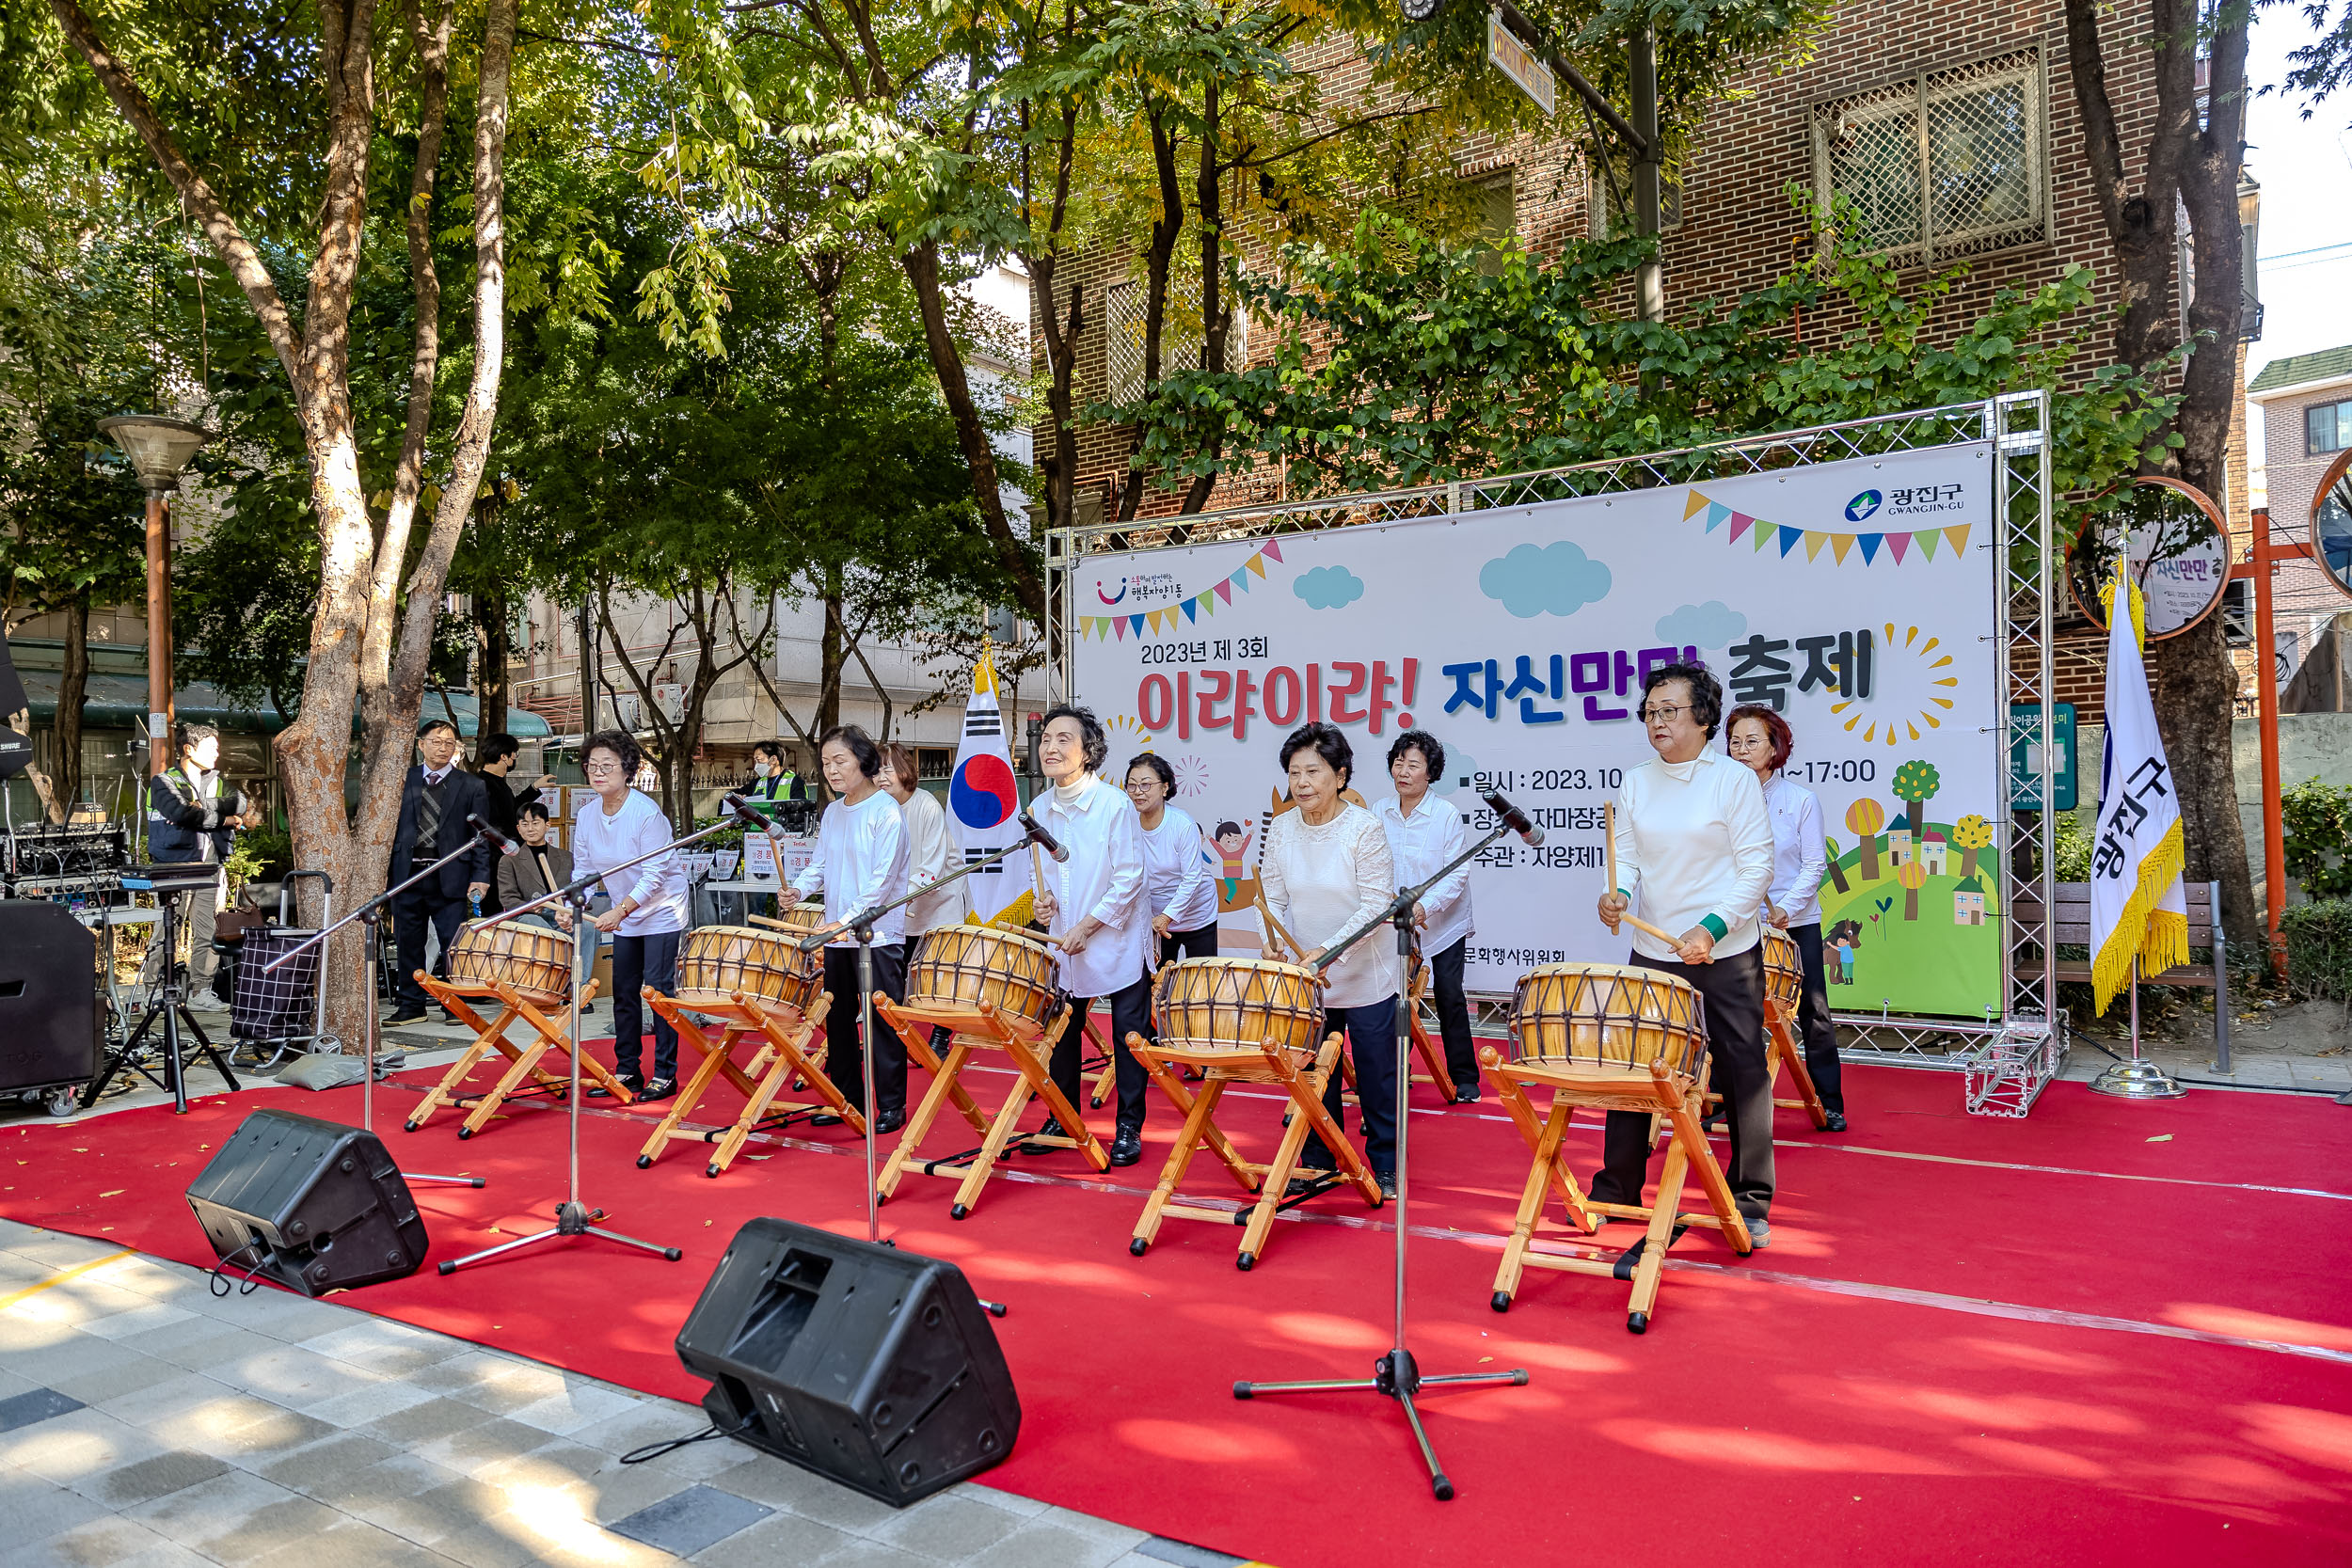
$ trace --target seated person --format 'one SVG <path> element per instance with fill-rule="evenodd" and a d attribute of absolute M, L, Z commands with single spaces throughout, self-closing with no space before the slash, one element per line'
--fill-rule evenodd
<path fill-rule="evenodd" d="M 517 807 L 516 825 L 522 847 L 517 854 L 499 857 L 496 863 L 500 908 L 513 909 L 562 887 L 573 879 L 572 857 L 567 849 L 549 841 L 549 813 L 544 803 L 531 799 Z M 567 905 L 559 902 L 536 910 L 522 919 L 567 933 L 573 929 L 573 912 Z M 600 934 L 592 923 L 586 928 L 591 964 Z M 582 1014 L 592 1010 L 592 1005 L 583 1005 Z"/>

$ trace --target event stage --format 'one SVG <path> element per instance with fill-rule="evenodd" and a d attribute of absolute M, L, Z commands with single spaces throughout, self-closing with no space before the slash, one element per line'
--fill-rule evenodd
<path fill-rule="evenodd" d="M 1234 1268 L 1235 1229 L 1172 1220 L 1140 1260 L 1126 1243 L 1176 1118 L 1156 1103 L 1143 1164 L 1094 1178 L 1073 1153 L 1014 1162 L 965 1222 L 949 1220 L 950 1184 L 912 1175 L 882 1218 L 901 1245 L 951 1259 L 1011 1314 L 997 1323 L 1025 1411 L 1019 1446 L 990 1484 L 1288 1568 L 1530 1560 L 1565 1553 L 1620 1562 L 2341 1563 L 2352 1558 L 2352 1116 L 2323 1100 L 2210 1091 L 2163 1105 L 2109 1101 L 2061 1082 L 2024 1122 L 1968 1117 L 1949 1075 L 1850 1067 L 1853 1134 L 1823 1136 L 1783 1110 L 1773 1247 L 1743 1263 L 1702 1231 L 1678 1245 L 1648 1335 L 1627 1334 L 1623 1284 L 1533 1271 L 1507 1316 L 1487 1307 L 1497 1255 L 1527 1166 L 1523 1148 L 1496 1101 L 1441 1110 L 1417 1090 L 1411 1300 L 1415 1348 L 1429 1372 L 1528 1367 L 1532 1386 L 1428 1396 L 1429 1429 L 1461 1496 L 1437 1504 L 1397 1412 L 1365 1395 L 1234 1402 L 1232 1380 L 1366 1375 L 1389 1338 L 1391 1232 L 1356 1199 L 1334 1193 L 1281 1225 L 1254 1272 Z M 677 1264 L 590 1240 L 550 1243 L 444 1279 L 425 1272 L 334 1299 L 646 1390 L 693 1399 L 671 1338 L 736 1227 L 764 1213 L 862 1232 L 859 1147 L 838 1127 L 762 1142 L 717 1181 L 685 1145 L 645 1172 L 633 1167 L 653 1112 L 592 1109 L 583 1118 L 584 1188 L 622 1231 L 686 1248 Z M 205 1097 L 185 1119 L 160 1108 L 0 1129 L 0 1214 L 187 1261 L 211 1261 L 181 1193 L 245 1115 L 267 1105 L 357 1120 L 356 1090 Z M 405 1166 L 488 1177 L 487 1190 L 418 1187 L 437 1261 L 540 1227 L 563 1183 L 563 1113 L 527 1106 L 461 1145 L 453 1117 L 405 1135 L 399 1120 L 437 1072 L 413 1072 L 378 1088 L 377 1123 Z M 1220 1120 L 1263 1153 L 1276 1106 L 1233 1096 Z M 1224 1173 L 1203 1157 L 1190 1185 L 1213 1193 Z M 1599 1127 L 1578 1126 L 1588 1165 Z M 705 1118 L 734 1114 L 721 1088 Z"/>

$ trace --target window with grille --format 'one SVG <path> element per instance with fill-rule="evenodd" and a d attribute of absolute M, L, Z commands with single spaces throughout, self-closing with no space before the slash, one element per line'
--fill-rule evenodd
<path fill-rule="evenodd" d="M 1631 158 L 1621 151 L 1613 154 L 1605 166 L 1588 155 L 1589 183 L 1587 207 L 1590 236 L 1597 241 L 1634 232 Z M 1661 169 L 1660 187 L 1660 231 L 1675 232 L 1682 223 L 1683 193 L 1680 179 Z"/>
<path fill-rule="evenodd" d="M 920 747 L 915 749 L 918 778 L 924 780 L 943 780 L 948 778 L 952 771 L 955 753 L 951 748 Z"/>
<path fill-rule="evenodd" d="M 1822 202 L 1843 198 L 1856 208 L 1866 243 L 1898 260 L 1924 262 L 1947 260 L 2049 237 L 2044 114 L 2047 91 L 2040 55 L 2028 51 L 1982 63 L 1914 76 L 1863 96 L 1817 106 L 1812 117 L 1814 185 Z"/>
<path fill-rule="evenodd" d="M 2329 455 L 2352 444 L 2352 401 L 2311 405 L 2305 409 L 2307 455 Z"/>
<path fill-rule="evenodd" d="M 1104 385 L 1107 401 L 1130 403 L 1143 396 L 1147 286 L 1141 278 L 1110 285 L 1104 295 Z M 1188 270 L 1181 252 L 1172 270 L 1161 337 L 1162 373 L 1200 367 L 1202 347 L 1197 252 Z M 1240 369 L 1248 363 L 1247 313 L 1234 309 L 1229 321 L 1224 369 Z"/>

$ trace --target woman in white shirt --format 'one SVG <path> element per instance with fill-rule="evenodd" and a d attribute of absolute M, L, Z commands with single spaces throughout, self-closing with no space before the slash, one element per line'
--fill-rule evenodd
<path fill-rule="evenodd" d="M 1774 862 L 1765 917 L 1788 932 L 1799 950 L 1804 979 L 1796 1025 L 1808 1069 L 1827 1113 L 1829 1132 L 1846 1132 L 1840 1062 L 1827 998 L 1819 891 L 1827 864 L 1824 819 L 1817 797 L 1782 771 L 1793 751 L 1793 734 L 1782 715 L 1766 705 L 1748 705 L 1733 709 L 1726 726 L 1727 747 L 1733 759 L 1744 763 L 1759 779 L 1774 835 Z"/>
<path fill-rule="evenodd" d="M 1147 752 L 1130 760 L 1125 771 L 1125 791 L 1137 815 L 1143 836 L 1146 902 L 1158 942 L 1158 962 L 1162 965 L 1184 958 L 1217 956 L 1216 891 L 1199 825 L 1187 813 L 1170 803 L 1175 785 L 1173 769 L 1165 758 Z"/>
<path fill-rule="evenodd" d="M 654 1023 L 654 1077 L 648 1081 L 641 1073 L 644 1027 L 643 988 L 675 993 L 677 951 L 686 925 L 688 877 L 675 851 L 655 857 L 602 884 L 612 906 L 593 919 L 596 929 L 611 939 L 615 1072 L 638 1101 L 660 1101 L 675 1094 L 677 1045 L 675 1028 L 657 1015 Z M 674 835 L 657 802 L 629 784 L 644 764 L 642 751 L 631 736 L 617 730 L 590 735 L 583 747 L 583 768 L 597 803 L 578 812 L 570 845 L 575 878 L 623 864 L 668 843 Z"/>
<path fill-rule="evenodd" d="M 1388 752 L 1388 767 L 1398 794 L 1373 808 L 1387 834 L 1398 888 L 1419 884 L 1461 855 L 1468 844 L 1462 815 L 1438 797 L 1431 786 L 1444 773 L 1443 745 L 1425 731 L 1410 730 L 1398 736 Z M 1480 1101 L 1480 1079 L 1464 983 L 1468 939 L 1474 933 L 1467 864 L 1429 890 L 1414 913 L 1419 945 L 1428 971 L 1456 1104 Z"/>
<path fill-rule="evenodd" d="M 882 746 L 882 767 L 879 782 L 899 805 L 908 841 L 908 891 L 914 891 L 937 882 L 958 868 L 961 858 L 938 796 L 920 788 L 918 765 L 913 752 L 898 742 Z M 907 908 L 907 934 L 910 944 L 930 931 L 963 923 L 968 880 L 960 879 L 946 888 L 919 894 Z"/>
<path fill-rule="evenodd" d="M 1637 929 L 1630 962 L 1686 979 L 1703 997 L 1714 1086 L 1730 1108 L 1728 1182 L 1756 1246 L 1769 1245 L 1769 1211 L 1773 1189 L 1772 1072 L 1763 1032 L 1764 980 L 1758 918 L 1772 877 L 1773 839 L 1756 775 L 1709 748 L 1722 716 L 1720 684 L 1703 666 L 1677 662 L 1658 668 L 1645 678 L 1640 716 L 1658 759 L 1629 770 L 1614 804 L 1618 886 L 1598 900 L 1598 917 L 1614 932 L 1638 894 L 1644 920 L 1680 936 L 1669 944 Z M 1640 1203 L 1651 1143 L 1648 1116 L 1614 1110 L 1607 1117 L 1603 1165 L 1590 1190 L 1600 1202 Z"/>
<path fill-rule="evenodd" d="M 882 756 L 871 739 L 857 726 L 835 726 L 819 738 L 819 766 L 834 799 L 820 817 L 817 855 L 792 884 L 800 896 L 822 893 L 825 916 L 824 979 L 831 1000 L 826 1027 L 829 1053 L 826 1071 L 846 1097 L 870 1117 L 876 1133 L 894 1132 L 903 1124 L 906 1074 L 905 1048 L 894 1030 L 878 1023 L 874 1033 L 875 1107 L 864 1105 L 864 1056 L 858 1031 L 861 1015 L 859 945 L 849 930 L 852 916 L 902 896 L 908 884 L 909 841 L 898 801 L 878 786 Z M 874 921 L 871 955 L 875 989 L 896 1001 L 904 999 L 906 909 L 899 908 Z M 832 1125 L 838 1117 L 823 1114 L 811 1118 L 812 1125 Z"/>
<path fill-rule="evenodd" d="M 1295 809 L 1274 816 L 1263 844 L 1260 870 L 1261 892 L 1277 923 L 1306 949 L 1295 961 L 1310 964 L 1374 922 L 1393 899 L 1396 884 L 1387 835 L 1373 812 L 1342 799 L 1353 770 L 1352 747 L 1337 726 L 1315 721 L 1294 731 L 1279 752 Z M 1396 1010 L 1404 979 L 1391 935 L 1375 931 L 1359 940 L 1324 972 L 1327 1031 L 1344 1034 L 1356 1069 L 1366 1155 L 1384 1194 L 1395 1196 Z M 1308 1169 L 1330 1170 L 1337 1160 L 1319 1136 L 1310 1136 L 1300 1164 Z M 1324 1101 L 1336 1124 L 1343 1127 L 1342 1076 L 1332 1073 Z"/>
<path fill-rule="evenodd" d="M 1125 1043 L 1130 1033 L 1149 1034 L 1152 928 L 1144 893 L 1145 864 L 1140 820 L 1124 794 L 1100 774 L 1107 756 L 1107 734 L 1090 710 L 1061 704 L 1046 713 L 1039 745 L 1040 768 L 1055 787 L 1031 802 L 1031 815 L 1068 851 L 1065 860 L 1045 860 L 1036 908 L 1057 942 L 1059 983 L 1075 999 L 1071 1017 L 1050 1060 L 1054 1082 L 1073 1106 L 1080 1105 L 1084 1019 L 1096 999 L 1108 1003 L 1118 1100 L 1116 1135 L 1107 1155 L 1112 1165 L 1130 1165 L 1139 1161 L 1149 1078 Z M 1065 1132 L 1051 1117 L 1041 1131 L 1050 1136 Z"/>

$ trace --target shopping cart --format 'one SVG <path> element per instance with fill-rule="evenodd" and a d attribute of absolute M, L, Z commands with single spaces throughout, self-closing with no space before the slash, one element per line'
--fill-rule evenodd
<path fill-rule="evenodd" d="M 306 1045 L 312 1052 L 340 1051 L 340 1041 L 325 1028 L 326 943 L 310 949 L 270 970 L 271 963 L 332 924 L 332 880 L 324 871 L 294 871 L 281 883 L 278 925 L 248 927 L 241 942 L 232 990 L 230 1034 L 258 1055 L 267 1051 L 269 1066 L 294 1047 Z M 323 897 L 320 927 L 290 927 L 295 881 L 312 877 L 322 882 Z"/>

